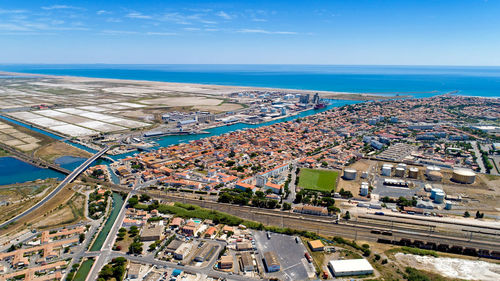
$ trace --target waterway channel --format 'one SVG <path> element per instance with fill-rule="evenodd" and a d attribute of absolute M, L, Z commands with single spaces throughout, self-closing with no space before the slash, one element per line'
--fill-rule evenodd
<path fill-rule="evenodd" d="M 329 105 L 323 109 L 317 110 L 310 110 L 304 111 L 296 115 L 273 120 L 268 122 L 257 124 L 248 124 L 238 123 L 231 125 L 218 127 L 206 130 L 208 134 L 185 135 L 165 136 L 152 139 L 159 145 L 153 148 L 164 147 L 212 136 L 220 135 L 234 131 L 271 125 L 277 123 L 284 122 L 316 114 L 336 107 L 340 107 L 346 105 L 359 103 L 362 101 L 340 100 L 329 100 Z M 0 185 L 5 185 L 35 180 L 39 179 L 56 178 L 60 179 L 65 178 L 63 174 L 52 170 L 39 168 L 23 162 L 11 157 L 0 157 L 0 168 L 6 167 L 0 170 Z M 85 159 L 76 157 L 64 156 L 57 159 L 56 162 L 66 169 L 73 170 L 86 160 Z M 4 116 L 0 116 L 0 118 L 11 122 L 29 129 L 46 135 L 58 140 L 64 139 L 62 137 L 20 122 Z M 68 141 L 64 141 L 67 143 L 94 154 L 95 150 L 82 145 Z M 130 152 L 130 153 L 108 156 L 115 160 L 121 159 L 135 154 L 138 152 Z M 96 165 L 109 164 L 108 160 L 100 159 L 93 163 Z M 115 174 L 111 174 L 112 180 L 116 183 L 117 179 Z"/>

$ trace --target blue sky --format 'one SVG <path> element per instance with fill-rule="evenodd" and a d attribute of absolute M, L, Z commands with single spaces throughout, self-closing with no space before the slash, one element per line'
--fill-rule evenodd
<path fill-rule="evenodd" d="M 125 1 L 62 1 L 0 0 L 0 63 L 133 63 L 150 64 L 154 63 L 171 64 L 193 63 L 206 64 L 352 64 L 415 65 L 500 65 L 500 0 L 401 1 L 332 1 L 196 1 Z"/>

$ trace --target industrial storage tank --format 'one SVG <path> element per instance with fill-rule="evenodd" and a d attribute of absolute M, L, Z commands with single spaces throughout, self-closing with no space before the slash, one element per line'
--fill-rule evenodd
<path fill-rule="evenodd" d="M 409 170 L 408 177 L 410 178 L 414 178 L 415 180 L 418 176 L 419 169 L 417 168 L 410 168 Z"/>
<path fill-rule="evenodd" d="M 384 176 L 391 176 L 392 169 L 392 165 L 385 164 L 382 166 L 382 170 L 381 174 Z"/>
<path fill-rule="evenodd" d="M 443 203 L 445 197 L 445 193 L 443 192 L 438 192 L 435 194 L 434 201 L 436 203 Z"/>
<path fill-rule="evenodd" d="M 445 201 L 445 209 L 447 210 L 451 210 L 452 208 L 452 204 L 453 206 L 452 202 L 448 201 Z"/>
<path fill-rule="evenodd" d="M 405 168 L 399 167 L 397 167 L 395 171 L 395 176 L 400 177 L 404 177 L 405 173 Z"/>
<path fill-rule="evenodd" d="M 442 181 L 443 176 L 440 172 L 434 171 L 432 171 L 427 174 L 428 179 L 432 181 Z"/>
<path fill-rule="evenodd" d="M 428 175 L 432 172 L 440 172 L 441 170 L 442 169 L 436 166 L 427 166 L 426 169 L 426 175 Z"/>
<path fill-rule="evenodd" d="M 431 189 L 431 193 L 430 197 L 431 199 L 435 199 L 435 195 L 438 193 L 443 193 L 445 192 L 441 189 L 437 188 L 433 188 Z"/>
<path fill-rule="evenodd" d="M 401 163 L 397 165 L 397 167 L 406 169 L 407 168 L 407 164 Z"/>
<path fill-rule="evenodd" d="M 345 169 L 344 172 L 343 178 L 347 180 L 355 180 L 357 176 L 357 170 L 353 169 Z"/>
<path fill-rule="evenodd" d="M 369 191 L 369 188 L 368 183 L 363 182 L 360 189 L 360 195 L 363 196 L 367 196 Z"/>
<path fill-rule="evenodd" d="M 476 175 L 472 170 L 466 169 L 456 169 L 453 171 L 452 178 L 453 181 L 465 184 L 471 184 L 475 182 Z"/>

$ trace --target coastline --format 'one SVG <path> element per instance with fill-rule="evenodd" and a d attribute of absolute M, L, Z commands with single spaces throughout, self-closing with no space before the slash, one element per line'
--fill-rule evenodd
<path fill-rule="evenodd" d="M 316 90 L 294 89 L 264 87 L 242 86 L 236 86 L 196 83 L 189 83 L 169 82 L 145 80 L 125 79 L 103 78 L 99 78 L 79 76 L 53 75 L 0 71 L 0 76 L 19 76 L 19 78 L 41 78 L 60 79 L 69 82 L 85 83 L 94 82 L 109 83 L 126 82 L 137 86 L 158 87 L 162 90 L 170 90 L 168 88 L 181 88 L 188 93 L 193 89 L 199 89 L 207 91 L 221 91 L 221 93 L 206 93 L 204 94 L 215 96 L 228 93 L 242 91 L 278 91 L 286 93 L 301 94 L 313 94 L 317 93 L 323 98 L 341 100 L 359 100 L 363 101 L 372 100 L 379 100 L 399 98 L 410 98 L 412 93 L 361 93 L 349 92 L 327 91 Z M 432 93 L 430 92 L 422 92 L 425 93 Z M 393 95 L 398 94 L 398 96 Z"/>

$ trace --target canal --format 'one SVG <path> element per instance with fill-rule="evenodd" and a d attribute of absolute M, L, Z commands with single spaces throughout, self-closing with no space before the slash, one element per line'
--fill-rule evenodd
<path fill-rule="evenodd" d="M 119 193 L 113 192 L 112 195 L 112 209 L 110 214 L 104 225 L 91 247 L 89 251 L 99 251 L 102 247 L 114 223 L 116 219 L 119 214 L 122 207 L 125 202 L 121 195 Z"/>
<path fill-rule="evenodd" d="M 242 130 L 271 125 L 277 123 L 289 121 L 308 116 L 346 105 L 359 103 L 363 101 L 341 100 L 328 100 L 330 104 L 323 109 L 317 110 L 310 110 L 304 111 L 296 115 L 282 118 L 259 124 L 247 124 L 239 123 L 227 126 L 218 127 L 206 130 L 208 134 L 185 135 L 167 136 L 151 139 L 159 144 L 154 149 L 191 141 L 207 137 L 220 135 L 238 130 Z M 11 157 L 2 157 L 0 163 L 0 167 L 5 166 L 11 166 L 11 169 L 0 169 L 0 185 L 4 185 L 35 180 L 39 179 L 56 178 L 60 179 L 64 178 L 64 174 L 48 169 L 43 169 L 29 165 L 16 159 Z M 73 170 L 86 160 L 85 159 L 71 156 L 64 156 L 57 159 L 56 163 L 69 170 Z M 46 135 L 58 140 L 64 139 L 63 138 L 51 133 L 20 122 L 4 116 L 0 116 L 0 118 L 11 122 L 29 129 Z M 64 142 L 91 153 L 96 153 L 96 150 L 87 147 L 80 144 L 69 141 Z M 135 154 L 138 152 L 130 152 L 130 153 L 108 156 L 116 161 Z M 110 162 L 104 159 L 98 159 L 93 165 L 109 164 Z M 111 172 L 111 178 L 115 184 L 119 179 Z M 22 170 L 13 168 L 22 166 Z"/>

